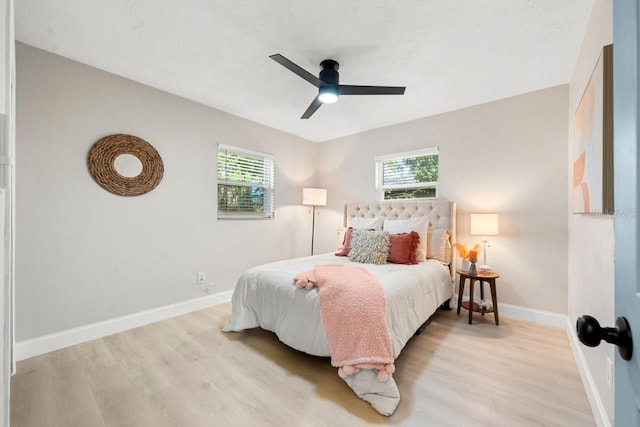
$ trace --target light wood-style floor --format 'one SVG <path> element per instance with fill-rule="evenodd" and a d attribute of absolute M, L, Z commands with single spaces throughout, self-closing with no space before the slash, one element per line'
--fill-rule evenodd
<path fill-rule="evenodd" d="M 413 337 L 397 361 L 395 377 L 402 397 L 399 407 L 391 417 L 382 416 L 354 394 L 325 359 L 310 356 L 285 347 L 273 334 L 259 329 L 229 334 L 222 333 L 221 328 L 230 312 L 229 303 L 121 333 L 19 362 L 11 386 L 11 427 L 175 426 L 186 427 L 215 426 L 355 426 L 387 425 L 410 426 L 595 426 L 580 377 L 564 330 L 506 318 L 496 327 L 491 316 L 475 316 L 473 325 L 468 325 L 466 316 L 456 316 L 455 310 L 439 312 L 421 335 Z"/>

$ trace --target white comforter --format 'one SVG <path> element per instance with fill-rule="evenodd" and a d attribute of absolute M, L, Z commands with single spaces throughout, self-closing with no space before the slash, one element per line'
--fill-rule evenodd
<path fill-rule="evenodd" d="M 295 288 L 292 279 L 297 273 L 308 270 L 321 263 L 350 263 L 347 257 L 337 257 L 331 253 L 267 264 L 249 269 L 239 278 L 232 299 L 232 313 L 223 330 L 227 332 L 259 327 L 274 332 L 282 342 L 297 350 L 318 356 L 330 356 L 326 337 L 321 319 L 317 288 L 309 290 Z M 383 265 L 359 264 L 377 276 L 383 286 L 387 300 L 387 320 L 395 358 L 420 326 L 432 315 L 441 304 L 452 297 L 453 288 L 449 269 L 436 260 L 427 260 L 416 265 L 387 264 Z M 376 410 L 385 416 L 393 413 L 400 400 L 399 392 L 393 379 L 383 383 L 378 380 L 376 374 L 370 370 L 362 370 L 358 373 L 348 376 L 345 380 L 358 396 L 371 403 Z"/>

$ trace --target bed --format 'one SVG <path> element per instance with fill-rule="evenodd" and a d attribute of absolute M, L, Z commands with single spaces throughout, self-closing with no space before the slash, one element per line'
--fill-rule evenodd
<path fill-rule="evenodd" d="M 454 254 L 451 242 L 455 241 L 456 225 L 456 205 L 452 201 L 382 201 L 359 203 L 350 203 L 345 206 L 344 226 L 355 224 L 382 217 L 389 227 L 421 221 L 428 221 L 429 229 L 434 232 L 443 231 L 447 237 L 446 248 L 446 259 L 426 259 L 414 265 L 354 263 L 347 257 L 340 257 L 330 253 L 276 262 L 252 268 L 242 274 L 234 290 L 231 316 L 223 328 L 225 332 L 238 331 L 258 327 L 274 332 L 283 343 L 297 350 L 318 356 L 327 357 L 331 356 L 321 316 L 318 289 L 300 289 L 293 285 L 293 277 L 320 264 L 356 264 L 372 273 L 381 282 L 386 300 L 386 321 L 391 341 L 394 359 L 398 357 L 407 342 L 435 312 L 442 305 L 448 303 L 453 294 Z M 364 369 L 343 378 L 359 397 L 367 401 L 380 413 L 388 416 L 394 412 L 400 401 L 400 395 L 394 378 L 381 382 L 373 369 Z"/>

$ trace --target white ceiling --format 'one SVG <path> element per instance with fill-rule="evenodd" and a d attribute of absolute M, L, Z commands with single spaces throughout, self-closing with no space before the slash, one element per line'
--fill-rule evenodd
<path fill-rule="evenodd" d="M 16 39 L 25 43 L 313 141 L 319 142 L 569 82 L 594 0 L 271 0 L 267 1 L 249 0 L 18 0 L 16 6 Z M 318 92 L 313 86 L 268 58 L 278 52 L 317 76 L 320 61 L 329 58 L 339 61 L 341 84 L 407 86 L 404 96 L 342 96 L 338 103 L 321 107 L 308 121 L 299 118 Z"/>

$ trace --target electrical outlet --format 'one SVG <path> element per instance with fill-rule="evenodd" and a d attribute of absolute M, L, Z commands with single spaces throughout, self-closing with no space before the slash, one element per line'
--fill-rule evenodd
<path fill-rule="evenodd" d="M 206 276 L 205 272 L 198 272 L 197 277 L 197 283 L 201 285 L 205 284 Z"/>
<path fill-rule="evenodd" d="M 606 357 L 606 375 L 607 383 L 610 389 L 613 389 L 613 363 L 610 357 Z"/>

